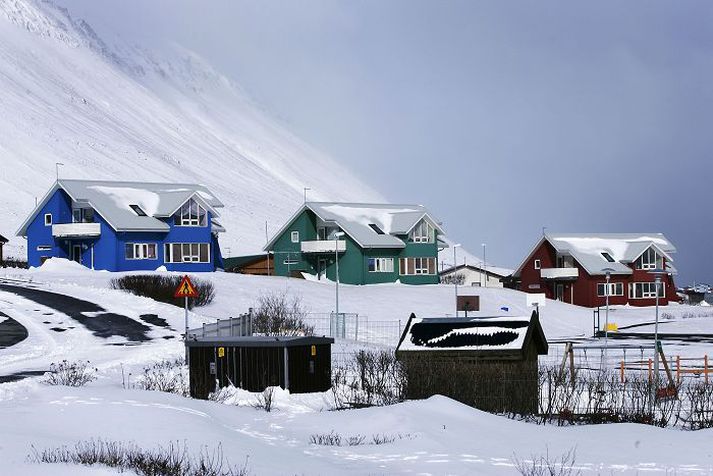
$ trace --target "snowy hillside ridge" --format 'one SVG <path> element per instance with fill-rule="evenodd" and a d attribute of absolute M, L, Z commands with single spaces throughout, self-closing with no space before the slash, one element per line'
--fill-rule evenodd
<path fill-rule="evenodd" d="M 206 184 L 226 205 L 221 222 L 228 231 L 221 239 L 224 254 L 231 255 L 254 253 L 265 245 L 265 224 L 272 235 L 302 202 L 303 187 L 310 187 L 310 200 L 384 201 L 381 195 L 357 179 L 348 170 L 295 136 L 247 97 L 234 80 L 224 76 L 203 59 L 181 45 L 172 44 L 158 50 L 100 36 L 90 24 L 72 16 L 72 12 L 41 0 L 11 0 L 0 3 L 0 133 L 2 148 L 0 167 L 13 171 L 12 176 L 0 176 L 0 211 L 4 219 L 0 233 L 12 239 L 5 251 L 10 256 L 25 257 L 24 241 L 11 236 L 55 180 L 55 162 L 64 163 L 59 172 L 62 178 L 147 181 Z"/>

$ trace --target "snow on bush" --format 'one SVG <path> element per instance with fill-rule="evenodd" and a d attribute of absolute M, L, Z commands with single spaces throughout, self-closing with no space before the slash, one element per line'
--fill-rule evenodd
<path fill-rule="evenodd" d="M 137 381 L 136 386 L 141 389 L 145 390 L 172 393 L 184 396 L 189 396 L 188 371 L 184 358 L 180 358 L 173 360 L 165 360 L 144 368 L 144 373 Z"/>
<path fill-rule="evenodd" d="M 83 386 L 92 381 L 96 380 L 97 369 L 89 366 L 89 362 L 70 362 L 64 360 L 59 363 L 51 363 L 49 372 L 46 373 L 43 382 L 49 385 L 60 385 L 78 387 Z"/>
<path fill-rule="evenodd" d="M 333 366 L 332 373 L 332 390 L 336 408 L 348 408 L 397 404 L 405 399 L 407 379 L 402 364 L 397 360 L 393 351 L 380 351 L 360 350 L 353 355 L 352 359 L 340 365 Z"/>
<path fill-rule="evenodd" d="M 175 291 L 181 283 L 182 277 L 178 275 L 127 275 L 119 278 L 115 278 L 111 280 L 110 285 L 112 289 L 117 289 L 126 291 L 136 295 L 147 297 L 157 301 L 175 305 L 180 307 L 184 307 L 184 299 L 174 297 Z M 211 303 L 215 295 L 215 290 L 213 282 L 191 278 L 191 280 L 199 295 L 199 298 L 189 299 L 188 302 L 189 308 L 204 306 Z"/>

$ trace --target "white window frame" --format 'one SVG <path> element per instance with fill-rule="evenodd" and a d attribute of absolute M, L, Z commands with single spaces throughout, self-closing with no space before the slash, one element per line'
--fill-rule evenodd
<path fill-rule="evenodd" d="M 624 296 L 623 282 L 609 282 L 609 297 L 616 296 Z M 601 283 L 597 283 L 597 297 L 606 297 L 606 282 Z"/>
<path fill-rule="evenodd" d="M 373 273 L 392 273 L 394 270 L 394 258 L 390 257 L 369 257 L 367 260 L 367 268 L 368 272 Z M 372 260 L 374 265 L 372 270 Z"/>
<path fill-rule="evenodd" d="M 173 264 L 184 263 L 206 264 L 211 262 L 211 243 L 165 243 L 164 248 L 164 262 Z M 181 256 L 180 261 L 174 254 L 174 246 L 179 246 L 181 249 Z M 202 248 L 205 247 L 206 255 L 206 260 L 201 261 L 200 257 Z M 188 250 L 187 254 L 185 250 Z"/>
<path fill-rule="evenodd" d="M 534 269 L 538 270 L 541 269 L 541 260 L 539 259 L 535 259 L 534 262 Z"/>
<path fill-rule="evenodd" d="M 434 257 L 407 257 L 403 258 L 404 262 L 404 266 L 399 268 L 399 274 L 402 275 L 414 276 L 415 275 L 435 275 L 437 272 L 437 265 L 436 261 Z M 433 260 L 434 269 L 434 273 L 429 273 L 428 268 L 429 260 Z M 408 270 L 409 266 L 409 260 L 413 260 L 414 264 L 414 272 L 410 274 Z"/>
<path fill-rule="evenodd" d="M 208 211 L 199 203 L 195 199 L 191 198 L 184 203 L 178 210 L 178 217 L 175 223 L 176 226 L 185 227 L 204 227 L 208 226 Z M 194 204 L 197 208 L 196 213 L 194 216 L 192 209 Z M 201 225 L 201 216 L 204 217 L 204 223 Z M 183 217 L 187 216 L 187 218 Z"/>
<path fill-rule="evenodd" d="M 294 243 L 299 243 L 300 241 L 300 235 L 299 231 L 291 231 L 291 242 Z"/>
<path fill-rule="evenodd" d="M 647 270 L 656 269 L 658 261 L 660 256 L 653 247 L 649 247 L 646 251 L 643 252 L 638 261 L 638 269 Z M 653 262 L 650 261 L 651 257 L 651 254 L 653 254 Z"/>
<path fill-rule="evenodd" d="M 656 281 L 650 281 L 648 282 L 635 282 L 629 284 L 629 299 L 656 299 Z M 659 298 L 665 298 L 666 288 L 665 283 L 661 282 L 659 291 Z M 641 296 L 637 296 L 637 287 L 641 287 Z"/>
<path fill-rule="evenodd" d="M 51 213 L 48 213 L 44 214 L 44 225 L 47 226 L 52 226 L 53 222 L 53 218 Z"/>
<path fill-rule="evenodd" d="M 130 242 L 125 244 L 125 259 L 130 261 L 137 260 L 158 260 L 158 247 L 157 243 L 132 243 Z M 126 254 L 127 249 L 126 247 L 131 247 L 133 252 L 132 257 L 128 257 Z M 153 247 L 154 250 L 153 257 L 150 257 L 149 248 Z"/>
<path fill-rule="evenodd" d="M 415 243 L 433 243 L 434 229 L 432 225 L 426 220 L 423 220 L 417 224 L 411 232 L 410 237 L 411 241 Z M 425 235 L 423 229 L 425 225 Z"/>

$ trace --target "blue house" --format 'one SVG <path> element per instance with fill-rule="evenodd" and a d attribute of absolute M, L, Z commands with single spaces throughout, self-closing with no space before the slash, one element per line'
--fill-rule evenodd
<path fill-rule="evenodd" d="M 51 257 L 71 259 L 92 269 L 115 271 L 150 270 L 163 266 L 172 271 L 207 272 L 223 267 L 217 234 L 226 230 L 216 221 L 223 204 L 203 185 L 79 180 L 61 180 L 55 183 L 18 230 L 17 235 L 27 238 L 28 262 L 29 266 L 38 266 Z"/>

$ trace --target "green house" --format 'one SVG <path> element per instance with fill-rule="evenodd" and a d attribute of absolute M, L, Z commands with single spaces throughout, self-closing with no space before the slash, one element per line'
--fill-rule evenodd
<path fill-rule="evenodd" d="M 335 280 L 336 263 L 338 259 L 339 281 L 351 284 L 367 284 L 386 283 L 399 281 L 406 284 L 437 284 L 439 280 L 437 265 L 438 250 L 448 246 L 438 239 L 444 231 L 423 206 L 416 205 L 370 204 L 327 202 L 306 202 L 289 220 L 264 248 L 274 256 L 274 274 L 280 276 L 297 276 L 304 273 L 323 279 Z"/>

